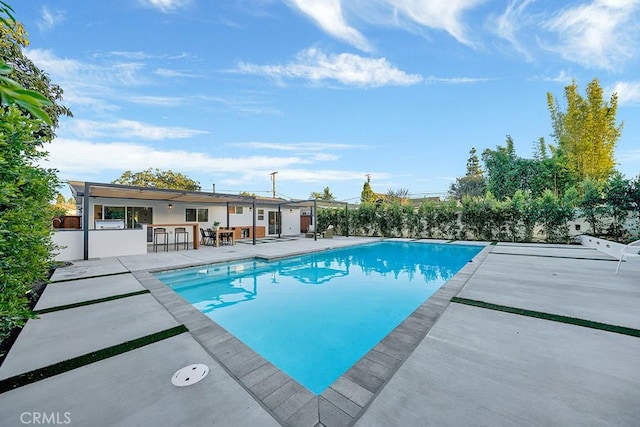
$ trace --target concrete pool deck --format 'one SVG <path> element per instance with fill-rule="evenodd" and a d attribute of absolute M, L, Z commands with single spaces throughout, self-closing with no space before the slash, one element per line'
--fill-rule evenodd
<path fill-rule="evenodd" d="M 381 343 L 319 397 L 311 394 L 156 280 L 150 271 L 260 256 L 272 258 L 366 242 L 372 239 L 350 237 L 329 239 L 293 239 L 252 246 L 244 245 L 74 262 L 73 266 L 58 269 L 35 309 L 54 310 L 28 322 L 0 369 L 0 380 L 185 324 L 189 331 L 11 390 L 0 395 L 0 418 L 13 426 L 32 420 L 35 413 L 67 415 L 73 425 L 315 425 L 535 425 L 636 425 L 640 415 L 640 369 L 640 338 L 627 335 L 451 302 L 454 297 L 626 327 L 640 330 L 640 265 L 626 262 L 615 276 L 616 260 L 585 247 L 530 244 L 500 244 L 488 247 Z M 174 387 L 169 380 L 176 370 L 193 363 L 209 365 L 209 375 L 191 387 Z M 81 306 L 73 305 L 89 301 L 94 304 Z"/>

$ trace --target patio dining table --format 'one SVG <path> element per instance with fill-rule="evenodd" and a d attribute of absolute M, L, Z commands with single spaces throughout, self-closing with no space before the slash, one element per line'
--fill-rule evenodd
<path fill-rule="evenodd" d="M 220 246 L 221 237 L 230 237 L 231 239 L 231 244 L 235 246 L 235 230 L 231 229 L 226 229 L 220 228 L 216 230 L 210 230 L 210 235 L 213 239 L 213 234 L 215 234 L 215 245 L 216 247 Z"/>

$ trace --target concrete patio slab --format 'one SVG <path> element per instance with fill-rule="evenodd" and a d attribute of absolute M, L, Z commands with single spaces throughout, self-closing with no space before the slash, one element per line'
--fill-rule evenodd
<path fill-rule="evenodd" d="M 0 379 L 3 379 L 124 342 L 177 326 L 176 320 L 149 294 L 146 294 L 44 314 L 37 319 L 32 319 L 28 321 L 0 368 Z"/>
<path fill-rule="evenodd" d="M 0 420 L 14 420 L 24 412 L 70 412 L 72 425 L 264 425 L 323 426 L 358 425 L 637 425 L 640 384 L 637 362 L 640 358 L 639 338 L 484 309 L 449 302 L 455 296 L 632 327 L 640 322 L 640 267 L 623 265 L 619 275 L 614 275 L 615 262 L 594 250 L 573 245 L 507 244 L 490 245 L 405 321 L 320 396 L 316 397 L 155 279 L 152 271 L 257 257 L 270 259 L 379 240 L 375 238 L 339 238 L 284 240 L 255 245 L 249 244 L 78 262 L 57 271 L 50 292 L 41 304 L 97 299 L 108 293 L 116 295 L 134 285 L 128 271 L 151 293 L 47 314 L 28 322 L 0 370 L 0 379 L 37 367 L 183 324 L 189 332 L 3 393 L 0 397 Z M 176 389 L 168 380 L 178 368 L 193 363 L 205 363 L 212 369 L 208 377 L 194 386 Z M 78 280 L 103 274 L 112 276 Z"/>
<path fill-rule="evenodd" d="M 640 371 L 636 368 L 640 356 L 640 339 L 628 336 L 452 303 L 420 345 L 390 381 L 355 425 L 360 426 L 385 426 L 426 425 L 449 426 L 474 425 L 593 425 L 634 426 L 640 418 Z"/>
<path fill-rule="evenodd" d="M 264 409 L 203 350 L 187 332 L 177 336 L 71 371 L 4 393 L 0 401 L 0 419 L 3 425 L 19 425 L 32 423 L 32 413 L 58 414 L 61 421 L 69 420 L 68 425 L 87 426 L 255 426 L 267 427 L 279 425 L 269 413 Z M 171 382 L 171 378 L 178 369 L 195 363 L 202 363 L 210 368 L 208 375 L 198 383 L 184 387 L 176 387 Z"/>
<path fill-rule="evenodd" d="M 83 261 L 74 261 L 71 265 L 57 268 L 51 278 L 52 281 L 67 281 L 67 280 L 115 274 L 128 272 L 127 268 L 122 264 L 118 258 L 105 258 L 103 259 L 94 259 Z"/>
<path fill-rule="evenodd" d="M 113 275 L 62 282 L 57 282 L 48 284 L 34 309 L 39 310 L 92 300 L 144 290 L 144 289 L 131 273 Z"/>
<path fill-rule="evenodd" d="M 568 250 L 548 248 L 545 256 L 522 256 L 497 253 L 495 247 L 491 254 L 458 295 L 463 298 L 473 299 L 496 304 L 590 320 L 598 322 L 640 329 L 639 303 L 640 299 L 640 275 L 614 275 L 615 262 L 585 259 L 561 258 L 557 257 Z"/>
<path fill-rule="evenodd" d="M 614 258 L 601 252 L 577 245 L 553 245 L 545 246 L 542 244 L 504 244 L 500 243 L 494 247 L 493 253 L 499 254 L 500 253 L 507 254 L 546 257 L 604 260 L 614 261 Z"/>

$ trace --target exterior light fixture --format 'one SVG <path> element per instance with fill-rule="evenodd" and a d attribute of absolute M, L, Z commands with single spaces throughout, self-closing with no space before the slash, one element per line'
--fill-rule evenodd
<path fill-rule="evenodd" d="M 173 205 L 171 203 L 169 204 L 168 205 L 169 210 L 172 210 L 173 209 Z"/>

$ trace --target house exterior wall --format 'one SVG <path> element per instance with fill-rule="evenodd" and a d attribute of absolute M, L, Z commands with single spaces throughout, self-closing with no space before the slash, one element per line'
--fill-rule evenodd
<path fill-rule="evenodd" d="M 139 229 L 111 230 L 89 230 L 89 258 L 99 258 L 143 254 L 147 253 L 147 246 L 146 235 L 147 231 L 146 225 Z M 58 230 L 53 233 L 52 239 L 53 243 L 59 247 L 54 258 L 57 261 L 71 261 L 83 259 L 84 255 L 84 230 Z"/>
<path fill-rule="evenodd" d="M 123 208 L 136 207 L 153 208 L 151 224 L 178 224 L 185 227 L 188 233 L 188 241 L 191 245 L 194 239 L 192 226 L 199 228 L 211 228 L 215 222 L 220 222 L 220 227 L 250 227 L 253 223 L 253 206 L 242 205 L 242 213 L 231 213 L 226 204 L 216 205 L 201 203 L 189 203 L 138 199 L 91 197 L 89 201 L 88 225 L 89 233 L 89 258 L 131 255 L 147 253 L 148 236 L 146 224 L 141 224 L 142 228 L 114 229 L 96 229 L 96 206 L 101 205 L 104 213 L 104 206 Z M 53 242 L 60 247 L 59 252 L 54 258 L 58 261 L 68 261 L 82 259 L 84 255 L 84 230 L 61 230 L 54 232 Z M 299 209 L 281 209 L 282 234 L 300 234 Z M 266 233 L 269 234 L 268 211 L 277 212 L 277 207 L 257 204 L 255 209 L 264 211 L 261 220 L 256 214 L 256 226 L 265 227 Z M 186 213 L 188 209 L 207 209 L 207 221 L 199 221 L 196 214 L 196 221 L 187 221 Z M 169 234 L 169 242 L 173 242 L 175 226 L 164 226 Z M 199 233 L 194 237 L 200 239 Z"/>

